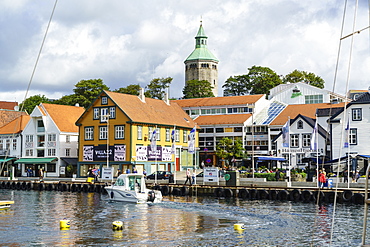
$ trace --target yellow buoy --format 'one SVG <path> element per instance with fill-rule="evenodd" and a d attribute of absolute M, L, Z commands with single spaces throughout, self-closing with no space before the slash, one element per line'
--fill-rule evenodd
<path fill-rule="evenodd" d="M 234 224 L 234 230 L 242 231 L 246 228 L 244 228 L 244 224 Z"/>
<path fill-rule="evenodd" d="M 70 220 L 64 219 L 62 220 L 60 220 L 60 228 L 63 229 L 69 229 L 70 227 Z"/>
<path fill-rule="evenodd" d="M 121 221 L 114 221 L 112 224 L 113 231 L 114 230 L 122 230 L 123 228 L 123 222 Z"/>

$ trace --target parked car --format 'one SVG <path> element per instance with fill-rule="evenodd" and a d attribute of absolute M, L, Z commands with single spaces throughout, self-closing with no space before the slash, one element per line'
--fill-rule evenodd
<path fill-rule="evenodd" d="M 148 179 L 152 179 L 154 180 L 157 173 L 157 178 L 158 180 L 163 179 L 169 179 L 171 175 L 172 177 L 172 172 L 168 171 L 157 171 L 153 173 L 149 175 L 148 174 L 146 178 Z"/>

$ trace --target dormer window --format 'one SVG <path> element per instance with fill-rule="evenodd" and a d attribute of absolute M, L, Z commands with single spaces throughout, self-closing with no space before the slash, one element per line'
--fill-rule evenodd
<path fill-rule="evenodd" d="M 301 120 L 300 119 L 297 123 L 297 129 L 303 129 L 303 121 Z"/>
<path fill-rule="evenodd" d="M 104 105 L 108 104 L 108 99 L 105 95 L 103 98 L 102 96 L 102 105 Z"/>

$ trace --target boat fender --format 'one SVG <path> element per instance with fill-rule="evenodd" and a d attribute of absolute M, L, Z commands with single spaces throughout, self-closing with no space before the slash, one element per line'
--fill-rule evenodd
<path fill-rule="evenodd" d="M 101 185 L 96 185 L 95 191 L 99 193 L 101 192 Z"/>
<path fill-rule="evenodd" d="M 297 202 L 301 200 L 301 191 L 298 189 L 294 189 L 294 190 L 290 192 L 290 200 L 293 201 Z"/>
<path fill-rule="evenodd" d="M 215 196 L 218 197 L 223 197 L 224 191 L 222 188 L 216 188 L 214 192 Z"/>
<path fill-rule="evenodd" d="M 364 194 L 360 193 L 355 193 L 352 197 L 352 199 L 353 203 L 358 204 L 364 204 Z"/>
<path fill-rule="evenodd" d="M 71 191 L 74 192 L 78 189 L 77 188 L 76 184 L 72 184 L 71 187 Z"/>
<path fill-rule="evenodd" d="M 29 181 L 26 185 L 26 190 L 31 190 L 32 188 L 32 183 L 30 182 Z"/>
<path fill-rule="evenodd" d="M 182 188 L 181 186 L 181 195 L 183 196 L 187 196 L 189 193 L 189 188 L 187 186 L 183 186 Z"/>
<path fill-rule="evenodd" d="M 38 190 L 41 191 L 44 189 L 44 184 L 43 183 L 39 183 L 38 186 Z"/>
<path fill-rule="evenodd" d="M 289 199 L 289 192 L 286 190 L 280 190 L 278 194 L 278 199 L 282 201 L 285 201 Z"/>
<path fill-rule="evenodd" d="M 161 186 L 161 190 L 162 194 L 166 196 L 167 195 L 169 194 L 169 187 L 165 185 L 163 186 Z"/>
<path fill-rule="evenodd" d="M 258 199 L 258 191 L 255 189 L 251 189 L 250 191 L 249 189 L 250 199 L 254 200 L 257 199 Z"/>
<path fill-rule="evenodd" d="M 95 184 L 90 184 L 89 187 L 88 192 L 94 192 L 95 190 Z"/>
<path fill-rule="evenodd" d="M 315 194 L 315 200 L 317 200 L 317 202 L 323 202 L 325 199 L 325 193 L 323 191 L 319 190 L 320 191 L 316 191 Z"/>
<path fill-rule="evenodd" d="M 11 182 L 7 182 L 5 187 L 6 189 L 10 189 L 11 187 Z"/>
<path fill-rule="evenodd" d="M 181 192 L 179 188 L 174 188 L 172 192 L 172 195 L 179 196 L 181 195 Z"/>
<path fill-rule="evenodd" d="M 348 202 L 352 199 L 353 195 L 353 192 L 350 190 L 346 190 L 344 191 L 343 191 L 342 195 L 343 201 Z"/>
<path fill-rule="evenodd" d="M 258 191 L 258 195 L 259 199 L 264 200 L 268 199 L 269 195 L 269 193 L 264 189 Z"/>
<path fill-rule="evenodd" d="M 152 190 L 148 192 L 148 201 L 153 202 L 154 202 L 155 198 L 155 192 Z"/>
<path fill-rule="evenodd" d="M 21 189 L 24 190 L 26 190 L 26 186 L 27 186 L 26 182 L 23 182 L 21 185 Z"/>
<path fill-rule="evenodd" d="M 114 197 L 114 193 L 115 192 L 111 191 L 110 196 L 111 199 L 115 198 Z"/>
<path fill-rule="evenodd" d="M 16 182 L 12 182 L 10 188 L 12 189 L 16 189 Z"/>
<path fill-rule="evenodd" d="M 112 224 L 112 229 L 115 230 L 123 230 L 123 222 L 121 221 L 114 221 Z"/>
<path fill-rule="evenodd" d="M 325 201 L 329 203 L 333 203 L 335 199 L 335 192 L 331 191 L 329 193 L 328 191 L 325 195 Z"/>
<path fill-rule="evenodd" d="M 224 189 L 224 194 L 226 198 L 230 198 L 233 197 L 233 191 L 230 189 Z"/>
<path fill-rule="evenodd" d="M 243 200 L 248 199 L 249 199 L 249 191 L 246 189 L 240 189 L 239 192 L 239 197 L 243 199 Z"/>
<path fill-rule="evenodd" d="M 84 184 L 82 188 L 83 193 L 84 192 L 88 192 L 89 188 L 88 184 Z"/>
<path fill-rule="evenodd" d="M 313 198 L 313 193 L 309 190 L 305 190 L 302 192 L 302 196 L 303 202 L 310 202 Z"/>
<path fill-rule="evenodd" d="M 269 199 L 272 200 L 277 200 L 278 196 L 278 191 L 274 190 L 270 190 L 269 193 Z"/>

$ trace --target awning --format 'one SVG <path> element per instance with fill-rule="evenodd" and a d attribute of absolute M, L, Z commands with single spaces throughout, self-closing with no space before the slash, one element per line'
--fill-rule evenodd
<path fill-rule="evenodd" d="M 9 158 L 5 159 L 0 159 L 0 163 L 7 162 L 15 159 L 17 158 Z"/>
<path fill-rule="evenodd" d="M 360 157 L 366 158 L 370 158 L 370 155 L 357 155 Z"/>
<path fill-rule="evenodd" d="M 302 162 L 311 162 L 315 163 L 319 162 L 317 163 L 322 164 L 324 163 L 322 159 L 318 158 L 320 159 L 318 159 L 314 157 L 306 157 L 308 158 L 304 158 L 303 157 Z"/>
<path fill-rule="evenodd" d="M 60 158 L 68 164 L 73 165 L 77 165 L 78 159 L 79 158 L 64 158 L 62 157 Z"/>
<path fill-rule="evenodd" d="M 265 156 L 260 156 L 256 158 L 258 159 L 257 160 L 277 161 L 286 161 L 286 159 L 281 157 Z"/>
<path fill-rule="evenodd" d="M 13 163 L 18 164 L 23 163 L 26 164 L 43 164 L 50 163 L 58 158 L 53 157 L 55 158 L 23 158 L 19 159 Z"/>

